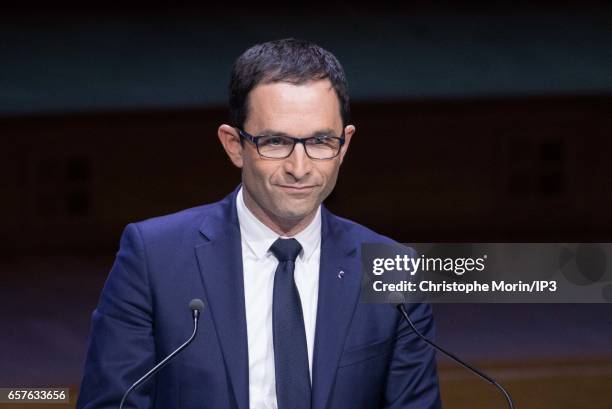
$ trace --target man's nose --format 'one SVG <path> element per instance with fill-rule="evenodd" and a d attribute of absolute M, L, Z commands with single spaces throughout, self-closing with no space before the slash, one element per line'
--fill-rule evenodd
<path fill-rule="evenodd" d="M 297 180 L 301 179 L 310 173 L 312 169 L 312 161 L 307 155 L 305 150 L 305 146 L 301 143 L 296 143 L 293 151 L 290 156 L 286 159 L 285 164 L 285 171 L 293 176 Z"/>

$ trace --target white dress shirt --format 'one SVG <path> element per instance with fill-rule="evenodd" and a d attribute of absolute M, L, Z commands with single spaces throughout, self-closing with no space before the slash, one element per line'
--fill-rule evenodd
<path fill-rule="evenodd" d="M 245 205 L 241 188 L 237 196 L 237 213 L 240 226 L 241 237 L 248 347 L 249 381 L 249 393 L 250 409 L 277 409 L 273 341 L 272 307 L 274 276 L 278 261 L 274 255 L 268 251 L 270 247 L 280 236 L 255 217 Z M 302 246 L 302 250 L 296 259 L 294 277 L 300 297 L 304 319 L 310 375 L 312 382 L 312 365 L 318 294 L 321 234 L 321 212 L 319 207 L 313 221 L 301 232 L 293 236 Z"/>

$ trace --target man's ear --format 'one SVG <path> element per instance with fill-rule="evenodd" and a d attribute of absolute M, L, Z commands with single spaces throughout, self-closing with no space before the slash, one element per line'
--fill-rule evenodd
<path fill-rule="evenodd" d="M 239 168 L 242 168 L 243 164 L 243 149 L 240 138 L 237 129 L 226 124 L 222 124 L 218 129 L 218 137 L 222 145 L 228 156 L 234 165 Z"/>
<path fill-rule="evenodd" d="M 340 162 L 341 164 L 344 159 L 344 157 L 347 151 L 352 138 L 356 131 L 356 129 L 354 125 L 347 125 L 345 128 L 344 135 L 345 141 L 341 149 L 340 155 Z"/>

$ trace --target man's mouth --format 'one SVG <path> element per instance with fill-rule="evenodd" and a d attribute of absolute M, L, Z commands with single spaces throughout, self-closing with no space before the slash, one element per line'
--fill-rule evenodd
<path fill-rule="evenodd" d="M 313 190 L 314 190 L 316 186 L 312 185 L 278 185 L 279 187 L 287 192 L 295 194 L 305 194 L 309 193 Z"/>
<path fill-rule="evenodd" d="M 314 188 L 314 186 L 312 185 L 280 185 L 281 187 L 290 189 L 301 190 L 305 190 Z"/>

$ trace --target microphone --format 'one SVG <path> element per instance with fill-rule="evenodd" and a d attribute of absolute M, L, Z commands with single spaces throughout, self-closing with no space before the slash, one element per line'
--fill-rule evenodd
<path fill-rule="evenodd" d="M 476 368 L 473 367 L 460 359 L 452 353 L 448 352 L 431 341 L 421 334 L 410 319 L 408 314 L 403 304 L 400 303 L 395 305 L 405 320 L 416 334 L 425 342 L 464 367 L 468 369 L 486 381 L 497 387 L 504 395 L 510 409 L 514 408 L 512 400 L 507 391 L 495 380 Z"/>
<path fill-rule="evenodd" d="M 130 393 L 149 379 L 166 365 L 190 344 L 194 339 L 196 335 L 198 327 L 198 320 L 202 311 L 204 308 L 204 303 L 199 299 L 192 299 L 189 304 L 189 309 L 191 310 L 194 324 L 193 331 L 190 337 L 186 341 L 170 354 L 156 365 L 133 384 L 124 394 L 119 405 L 119 409 L 122 409 L 125 402 Z"/>

